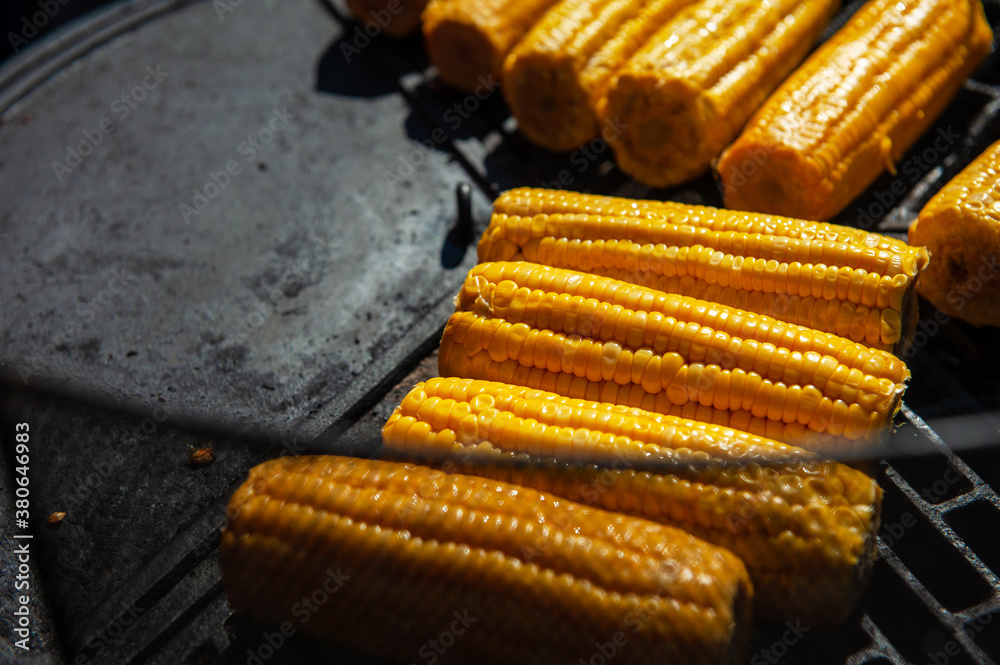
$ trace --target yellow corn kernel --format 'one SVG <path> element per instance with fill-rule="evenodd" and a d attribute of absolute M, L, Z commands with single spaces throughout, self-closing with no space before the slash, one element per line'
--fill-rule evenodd
<path fill-rule="evenodd" d="M 469 92 L 486 89 L 490 91 L 500 83 L 503 63 L 510 50 L 557 0 L 477 0 L 473 2 L 466 0 L 430 0 L 423 14 L 423 30 L 427 51 L 441 78 L 450 85 Z"/>
<path fill-rule="evenodd" d="M 456 310 L 446 325 L 439 354 L 440 375 L 508 382 L 584 398 L 594 382 L 601 401 L 637 406 L 650 403 L 666 414 L 702 419 L 814 449 L 864 447 L 881 442 L 898 406 L 909 372 L 904 363 L 891 354 L 840 337 L 714 303 L 648 289 L 609 278 L 521 262 L 482 263 L 471 270 L 456 300 Z M 820 396 L 813 416 L 804 424 L 784 404 L 789 394 L 773 389 L 778 385 L 816 390 Z M 514 355 L 509 355 L 510 345 L 499 344 L 494 355 L 476 338 L 477 326 L 490 325 L 503 340 L 516 325 L 531 329 Z M 863 432 L 854 426 L 845 431 L 843 419 L 853 403 L 867 419 Z M 591 340 L 585 360 L 562 366 L 565 353 L 580 353 L 577 338 Z M 561 306 L 569 315 L 557 323 L 545 313 L 567 295 Z M 716 393 L 728 383 L 729 409 L 716 408 Z M 729 380 L 739 369 L 746 377 L 738 385 Z M 862 380 L 843 381 L 856 369 Z M 643 367 L 633 372 L 637 354 L 641 354 Z M 646 368 L 659 369 L 659 382 Z M 537 304 L 532 308 L 514 306 L 531 301 Z"/>
<path fill-rule="evenodd" d="M 872 0 L 859 9 L 842 29 L 820 47 L 763 105 L 734 144 L 727 149 L 718 162 L 717 171 L 723 183 L 725 206 L 819 220 L 829 219 L 842 210 L 886 169 L 894 173 L 894 164 L 939 115 L 974 68 L 991 49 L 992 34 L 979 0 Z"/>
<path fill-rule="evenodd" d="M 611 143 L 621 169 L 641 182 L 654 186 L 675 185 L 707 171 L 711 161 L 730 143 L 760 104 L 808 53 L 817 37 L 839 7 L 839 0 L 773 0 L 767 4 L 750 0 L 702 0 L 684 8 L 653 35 L 640 50 L 619 69 L 597 109 L 602 121 L 618 123 L 622 135 Z"/>
<path fill-rule="evenodd" d="M 927 249 L 846 227 L 669 202 L 653 203 L 546 190 L 520 189 L 503 194 L 496 200 L 494 215 L 478 246 L 480 261 L 518 260 L 595 273 L 663 291 L 712 301 L 846 337 L 883 349 L 903 352 L 916 321 L 914 287 L 918 273 L 928 264 Z M 629 202 L 641 216 L 627 215 Z M 866 325 L 852 325 L 857 317 Z"/>
<path fill-rule="evenodd" d="M 612 225 L 637 224 L 642 227 L 640 220 L 661 221 L 706 228 L 716 231 L 734 231 L 794 239 L 825 241 L 847 244 L 848 251 L 858 251 L 866 247 L 901 255 L 900 261 L 921 261 L 920 269 L 928 262 L 926 255 L 913 254 L 917 249 L 900 240 L 880 234 L 845 226 L 751 212 L 726 211 L 714 208 L 669 202 L 594 195 L 556 190 L 523 187 L 509 190 L 495 200 L 493 206 L 494 214 L 528 217 L 544 215 L 581 213 L 608 218 L 628 218 L 624 220 L 609 219 L 602 223 Z M 530 232 L 536 237 L 545 236 L 544 232 L 530 227 L 521 231 Z M 544 228 L 545 220 L 539 216 L 533 223 Z M 517 244 L 524 244 L 531 236 L 517 240 Z M 498 257 L 493 260 L 511 260 L 511 257 Z"/>
<path fill-rule="evenodd" d="M 440 657 L 444 663 L 553 663 L 589 659 L 595 646 L 629 626 L 628 659 L 644 663 L 741 663 L 749 630 L 751 587 L 744 565 L 733 554 L 671 527 L 586 506 L 530 489 L 478 477 L 447 474 L 416 465 L 336 457 L 300 457 L 275 460 L 256 467 L 231 499 L 219 552 L 229 604 L 238 612 L 276 623 L 292 622 L 305 633 L 329 639 L 401 662 L 411 660 L 427 642 L 453 626 L 454 643 Z M 304 621 L 302 598 L 314 598 Z"/>
<path fill-rule="evenodd" d="M 693 0 L 562 0 L 549 10 L 507 56 L 503 70 L 504 94 L 522 132 L 532 141 L 546 148 L 563 151 L 575 149 L 598 135 L 600 128 L 595 108 L 604 95 L 613 74 L 660 26 Z M 606 138 L 613 139 L 616 131 L 612 125 Z"/>
<path fill-rule="evenodd" d="M 934 259 L 918 284 L 919 292 L 941 310 L 977 326 L 1000 326 L 1000 265 L 997 258 L 1000 254 L 1000 182 L 997 177 L 1000 172 L 1000 141 L 987 149 L 929 201 L 909 230 L 910 242 L 928 247 Z"/>
<path fill-rule="evenodd" d="M 813 624 L 836 624 L 846 617 L 863 589 L 873 561 L 881 494 L 876 482 L 859 471 L 831 461 L 824 461 L 801 449 L 725 427 L 653 413 L 644 410 L 570 398 L 524 387 L 469 379 L 436 378 L 415 386 L 382 429 L 383 444 L 390 454 L 523 485 L 578 501 L 628 513 L 681 528 L 707 541 L 728 548 L 746 564 L 755 588 L 755 611 L 779 620 L 798 619 Z M 412 417 L 427 422 L 454 422 L 453 410 L 474 415 L 494 406 L 509 416 L 500 437 L 490 427 L 476 427 L 460 444 L 433 456 L 425 453 L 426 446 L 407 435 Z M 443 433 L 435 427 L 427 438 Z M 433 403 L 433 414 L 423 407 Z"/>

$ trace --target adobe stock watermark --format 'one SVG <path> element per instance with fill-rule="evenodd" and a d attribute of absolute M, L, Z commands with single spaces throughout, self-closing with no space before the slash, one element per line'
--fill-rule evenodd
<path fill-rule="evenodd" d="M 106 315 L 110 307 L 117 298 L 123 296 L 139 279 L 126 265 L 111 269 L 111 277 L 99 292 L 78 306 L 77 315 L 81 321 L 74 320 L 69 322 L 49 335 L 39 346 L 49 351 L 58 350 L 71 344 L 81 330 L 84 323 L 91 323 L 98 315 Z M 29 378 L 40 371 L 28 364 L 22 364 L 18 371 L 25 386 L 29 385 Z"/>
<path fill-rule="evenodd" d="M 952 658 L 962 655 L 962 650 L 960 644 L 955 640 L 951 640 L 944 645 L 942 651 L 935 652 L 927 651 L 928 660 L 926 665 L 947 665 Z M 961 630 L 969 639 L 973 639 L 993 621 L 993 613 L 989 613 L 981 617 L 972 620 Z"/>
<path fill-rule="evenodd" d="M 240 328 L 234 337 L 235 341 L 244 342 L 253 331 L 261 327 L 277 310 L 278 304 L 284 299 L 291 297 L 309 283 L 309 277 L 324 265 L 332 261 L 336 256 L 336 251 L 341 244 L 314 236 L 311 251 L 285 271 L 258 302 L 243 315 Z"/>
<path fill-rule="evenodd" d="M 728 197 L 747 183 L 749 179 L 761 169 L 776 149 L 776 146 L 769 144 L 765 147 L 758 146 L 747 151 L 747 157 L 736 168 L 730 168 L 728 177 L 721 180 L 721 185 L 723 196 Z"/>
<path fill-rule="evenodd" d="M 93 459 L 88 465 L 92 470 L 79 480 L 72 490 L 65 498 L 64 511 L 68 513 L 74 512 L 79 506 L 88 504 L 91 492 L 104 484 L 128 461 L 127 456 L 118 450 L 112 450 L 101 458 Z M 154 434 L 169 418 L 169 413 L 161 404 L 155 404 L 147 413 L 138 424 L 136 429 L 130 432 L 137 442 L 144 441 Z M 118 400 L 117 404 L 120 408 L 125 400 Z"/>
<path fill-rule="evenodd" d="M 449 136 L 442 128 L 437 127 L 431 133 L 429 138 L 417 142 L 417 147 L 406 155 L 400 155 L 394 172 L 385 171 L 383 175 L 384 181 L 391 191 L 415 173 L 418 168 L 424 164 L 432 153 L 448 140 Z M 444 112 L 441 119 L 453 130 L 458 130 L 461 126 L 499 87 L 500 83 L 492 74 L 478 77 L 479 84 L 473 92 Z"/>
<path fill-rule="evenodd" d="M 588 659 L 578 658 L 578 665 L 605 665 L 615 657 L 629 642 L 629 636 L 623 631 L 615 631 L 607 642 L 594 642 L 594 652 Z M 635 615 L 629 615 L 626 620 L 627 623 L 636 620 Z M 635 624 L 634 629 L 636 633 L 641 628 L 641 624 Z"/>
<path fill-rule="evenodd" d="M 623 131 L 628 128 L 628 124 L 622 122 L 618 115 L 613 120 L 609 118 L 605 119 L 604 126 L 601 130 L 599 135 L 582 147 L 570 154 L 569 161 L 576 169 L 576 174 L 582 174 L 606 152 L 613 141 L 620 137 Z M 559 189 L 569 187 L 575 182 L 576 176 L 568 169 L 564 169 L 558 175 L 556 180 L 552 182 L 543 182 L 540 187 L 552 189 Z"/>
<path fill-rule="evenodd" d="M 947 303 L 953 307 L 955 311 L 960 313 L 970 301 L 976 298 L 985 286 L 995 278 L 1000 270 L 1000 264 L 995 253 L 983 258 L 978 268 L 970 272 L 965 281 L 949 290 L 945 297 Z M 923 318 L 919 320 L 910 345 L 903 355 L 904 360 L 910 360 L 919 350 L 927 345 L 930 341 L 953 316 L 938 308 L 932 318 Z"/>
<path fill-rule="evenodd" d="M 200 557 L 217 548 L 220 544 L 223 532 L 230 527 L 233 522 L 239 518 L 242 509 L 234 504 L 228 504 L 224 506 L 219 506 L 213 511 L 216 518 L 221 518 L 222 524 L 217 528 L 212 529 L 210 533 L 199 541 L 192 551 L 193 556 Z M 299 435 L 297 432 L 291 440 L 281 439 L 280 443 L 283 456 L 297 457 L 303 454 L 306 449 L 305 444 L 299 442 Z"/>
<path fill-rule="evenodd" d="M 39 11 L 22 17 L 19 33 L 8 32 L 7 38 L 14 53 L 18 53 L 20 49 L 27 45 L 31 40 L 38 35 L 40 30 L 46 27 L 49 23 L 59 12 L 62 7 L 68 4 L 73 0 L 38 0 Z"/>
<path fill-rule="evenodd" d="M 65 512 L 73 512 L 73 509 L 87 501 L 91 492 L 103 484 L 103 482 L 112 476 L 118 468 L 124 464 L 126 460 L 124 455 L 114 450 L 104 459 L 96 459 L 89 464 L 93 470 L 75 484 L 70 494 L 66 497 L 64 507 L 59 508 Z"/>
<path fill-rule="evenodd" d="M 954 132 L 952 127 L 938 129 L 932 144 L 918 154 L 912 154 L 897 170 L 898 176 L 883 190 L 877 190 L 873 194 L 876 200 L 865 208 L 859 205 L 856 210 L 857 225 L 861 228 L 866 229 L 872 227 L 884 215 L 891 210 L 901 198 L 905 196 L 911 186 L 919 181 L 922 176 L 934 166 L 962 136 Z"/>
<path fill-rule="evenodd" d="M 750 149 L 747 153 L 747 158 L 730 168 L 728 174 L 719 173 L 722 194 L 727 197 L 744 186 L 769 160 L 772 154 L 782 146 L 778 144 L 767 144 Z M 781 130 L 792 136 L 801 130 L 802 119 L 792 114 L 782 116 L 777 120 Z M 793 103 L 800 106 L 811 104 L 805 97 L 807 93 L 802 90 L 793 90 L 791 94 Z"/>
<path fill-rule="evenodd" d="M 786 629 L 779 640 L 777 640 L 768 647 L 753 656 L 750 661 L 750 665 L 762 665 L 766 664 L 774 665 L 788 653 L 791 648 L 801 640 L 804 635 L 808 632 L 809 628 L 801 625 L 801 621 L 796 620 L 794 624 L 790 621 L 786 622 Z"/>
<path fill-rule="evenodd" d="M 908 530 L 917 524 L 916 516 L 911 511 L 905 511 L 900 515 L 899 519 L 891 523 L 883 523 L 879 535 L 885 545 L 890 548 L 902 540 Z M 921 496 L 930 503 L 937 503 L 949 494 L 950 488 L 962 481 L 963 477 L 949 466 L 941 479 L 936 480 L 931 486 L 922 489 Z"/>
<path fill-rule="evenodd" d="M 351 42 L 346 41 L 346 37 L 341 41 L 340 49 L 346 63 L 350 63 L 353 57 L 359 54 L 370 45 L 373 39 L 377 38 L 388 25 L 392 22 L 393 18 L 403 12 L 406 4 L 413 2 L 413 0 L 389 0 L 381 10 L 370 10 L 369 15 L 371 20 L 364 20 L 364 17 L 358 17 L 364 26 L 355 26 Z"/>
<path fill-rule="evenodd" d="M 127 266 L 123 265 L 111 271 L 112 276 L 107 282 L 105 288 L 101 289 L 95 296 L 88 301 L 78 306 L 77 314 L 87 322 L 91 322 L 111 305 L 117 296 L 123 295 L 129 287 L 139 279 Z"/>
<path fill-rule="evenodd" d="M 180 214 L 185 224 L 189 224 L 192 219 L 200 215 L 232 182 L 234 178 L 243 172 L 243 166 L 236 160 L 229 160 L 218 170 L 210 170 L 204 183 L 200 186 L 192 188 L 191 204 L 183 203 L 178 204 Z M 246 136 L 248 137 L 236 147 L 236 151 L 243 159 L 245 163 L 252 163 L 276 138 L 281 133 L 290 127 L 295 118 L 285 107 L 281 110 L 274 108 L 268 121 L 264 126 Z"/>
<path fill-rule="evenodd" d="M 98 657 L 115 644 L 124 634 L 127 628 L 137 620 L 147 608 L 135 602 L 129 605 L 124 603 L 120 604 L 121 612 L 118 617 L 100 631 L 89 637 L 86 642 L 73 661 L 74 665 L 84 665 L 94 658 Z"/>
<path fill-rule="evenodd" d="M 94 128 L 81 130 L 82 138 L 75 144 L 66 146 L 66 156 L 64 162 L 53 161 L 51 165 L 54 173 L 61 184 L 65 176 L 83 163 L 103 141 L 106 136 L 115 131 L 116 125 L 111 116 L 105 115 L 99 120 Z M 109 111 L 120 123 L 131 115 L 153 90 L 157 89 L 162 82 L 170 76 L 170 72 L 163 71 L 160 65 L 146 67 L 144 77 L 128 90 L 124 92 L 110 104 Z"/>
<path fill-rule="evenodd" d="M 243 0 L 213 0 L 212 5 L 216 12 L 220 22 L 224 21 L 227 14 L 234 12 L 243 2 Z"/>
<path fill-rule="evenodd" d="M 632 636 L 636 635 L 653 619 L 653 615 L 640 605 L 637 609 L 628 611 L 623 620 L 624 625 L 630 632 L 620 630 L 613 633 L 607 642 L 594 642 L 594 651 L 588 659 L 578 658 L 577 665 L 607 665 L 629 645 Z M 677 563 L 670 560 L 661 560 L 649 574 L 658 582 L 658 592 L 669 595 L 668 588 L 675 584 L 682 569 Z"/>
<path fill-rule="evenodd" d="M 912 155 L 895 170 L 899 177 L 893 180 L 886 189 L 873 192 L 876 200 L 866 208 L 859 206 L 856 210 L 858 225 L 862 228 L 869 228 L 873 225 L 896 204 L 899 199 L 906 195 L 910 188 L 947 153 L 960 137 L 952 128 L 938 128 L 931 146 L 927 147 L 920 153 Z M 779 145 L 767 145 L 757 147 L 749 151 L 746 158 L 740 164 L 730 167 L 726 175 L 721 174 L 721 189 L 724 196 L 729 196 L 742 187 L 767 163 Z M 781 128 L 792 135 L 801 129 L 801 120 L 793 116 L 784 116 L 780 118 Z M 793 102 L 799 105 L 808 102 L 801 97 L 805 92 L 797 90 L 792 93 Z M 902 176 L 909 180 L 908 185 Z"/>
<path fill-rule="evenodd" d="M 595 471 L 589 481 L 579 488 L 579 495 L 567 497 L 572 500 L 595 506 L 601 506 L 604 501 L 603 495 L 620 479 L 618 474 L 622 471 L 634 468 L 634 460 L 628 458 L 622 450 L 615 450 L 613 457 L 609 455 L 603 459 L 593 459 L 589 461 L 599 464 L 601 468 Z M 476 462 L 478 454 L 475 448 L 470 446 L 463 446 L 459 452 L 449 452 L 447 458 L 440 463 L 440 469 L 447 474 L 462 473 L 465 467 Z M 538 531 L 531 542 L 520 547 L 520 556 L 525 562 L 530 563 L 545 555 L 552 545 L 551 533 L 543 529 Z M 573 525 L 561 514 L 553 516 L 553 524 L 565 531 L 573 529 Z M 405 519 L 418 503 L 414 500 L 400 508 L 398 513 L 401 519 Z"/>
<path fill-rule="evenodd" d="M 418 655 L 425 665 L 434 665 L 443 654 L 456 643 L 457 639 L 464 635 L 478 619 L 469 614 L 469 609 L 460 612 L 456 611 L 452 613 L 453 620 L 449 626 L 441 631 L 439 635 L 425 642 L 418 650 Z"/>
<path fill-rule="evenodd" d="M 263 641 L 257 648 L 248 648 L 246 653 L 247 657 L 246 661 L 247 665 L 261 665 L 275 655 L 289 639 L 297 633 L 300 626 L 305 625 L 350 579 L 350 575 L 338 569 L 328 569 L 324 579 L 311 594 L 304 595 L 290 607 L 290 614 L 298 620 L 299 626 L 288 620 L 281 623 L 275 632 L 263 634 Z"/>

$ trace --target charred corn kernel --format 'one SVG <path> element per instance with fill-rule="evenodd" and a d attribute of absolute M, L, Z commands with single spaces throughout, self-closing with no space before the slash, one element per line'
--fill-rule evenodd
<path fill-rule="evenodd" d="M 597 136 L 601 128 L 596 113 L 597 103 L 604 95 L 613 74 L 661 25 L 694 0 L 561 0 L 544 15 L 507 56 L 503 70 L 504 94 L 522 132 L 535 143 L 553 150 L 573 150 Z"/>
<path fill-rule="evenodd" d="M 734 139 L 754 111 L 805 56 L 839 5 L 838 0 L 775 0 L 765 3 L 748 0 L 701 0 L 684 8 L 661 28 L 616 73 L 597 109 L 601 120 L 620 128 L 621 136 L 610 142 L 622 170 L 649 186 L 675 185 L 707 171 L 711 161 Z"/>
<path fill-rule="evenodd" d="M 919 283 L 919 292 L 941 310 L 977 326 L 1000 326 L 1000 262 L 1000 141 L 987 149 L 927 203 L 909 230 L 910 242 L 929 247 L 933 260 Z"/>
<path fill-rule="evenodd" d="M 439 357 L 440 375 L 507 382 L 581 398 L 596 394 L 601 401 L 642 407 L 672 415 L 709 421 L 813 449 L 866 449 L 881 441 L 899 403 L 909 372 L 904 363 L 891 354 L 833 335 L 715 303 L 662 292 L 600 276 L 522 262 L 483 263 L 470 270 L 444 332 Z M 807 423 L 799 422 L 799 413 L 784 408 L 790 387 L 816 390 L 819 403 Z M 476 330 L 488 326 L 503 340 L 520 324 L 529 330 L 513 356 L 502 343 L 490 350 Z M 716 393 L 729 383 L 728 408 L 716 407 Z M 572 364 L 560 361 L 567 353 L 573 356 Z M 730 382 L 739 370 L 741 383 Z M 571 316 L 552 317 L 557 310 Z"/>
<path fill-rule="evenodd" d="M 419 31 L 421 15 L 429 0 L 408 0 L 404 2 L 397 0 L 345 0 L 347 6 L 354 16 L 364 23 L 368 30 L 378 30 L 377 34 L 384 34 L 391 37 L 401 38 Z"/>
<path fill-rule="evenodd" d="M 586 506 L 531 489 L 479 477 L 447 474 L 416 465 L 335 457 L 300 457 L 275 460 L 256 467 L 230 500 L 220 552 L 225 587 L 234 610 L 276 623 L 293 620 L 305 633 L 333 640 L 404 663 L 463 616 L 462 632 L 441 656 L 440 662 L 533 663 L 572 662 L 590 657 L 596 644 L 630 626 L 627 659 L 645 663 L 742 663 L 748 629 L 752 589 L 743 564 L 733 554 L 671 527 Z M 325 602 L 316 602 L 304 623 L 301 602 L 319 590 L 325 590 Z"/>
<path fill-rule="evenodd" d="M 381 430 L 384 444 L 390 454 L 528 486 L 573 500 L 617 510 L 675 526 L 730 550 L 744 561 L 753 582 L 755 611 L 781 620 L 798 619 L 811 624 L 836 624 L 847 616 L 864 587 L 874 557 L 881 496 L 877 483 L 863 473 L 835 462 L 821 460 L 806 451 L 737 430 L 621 406 L 575 399 L 524 387 L 470 379 L 438 378 L 416 385 Z M 451 449 L 436 450 L 432 438 L 443 433 L 458 439 L 452 430 L 467 416 L 475 423 Z M 488 408 L 510 415 L 500 436 L 474 418 Z M 414 421 L 433 425 L 421 441 L 407 435 Z"/>
<path fill-rule="evenodd" d="M 979 0 L 872 0 L 857 11 L 847 24 L 825 43 L 784 83 L 756 114 L 737 141 L 725 151 L 717 165 L 727 207 L 824 220 L 836 215 L 886 169 L 894 173 L 894 165 L 943 110 L 973 69 L 991 49 L 992 35 Z"/>
<path fill-rule="evenodd" d="M 470 92 L 487 88 L 491 90 L 500 84 L 503 62 L 511 49 L 557 0 L 480 0 L 473 2 L 466 0 L 431 0 L 423 14 L 423 29 L 427 50 L 442 79 L 450 85 Z"/>
<path fill-rule="evenodd" d="M 671 293 L 692 296 L 843 336 L 882 349 L 903 353 L 916 323 L 914 288 L 919 271 L 928 264 L 927 251 L 890 238 L 840 226 L 669 202 L 647 202 L 528 188 L 509 191 L 497 199 L 492 219 L 479 244 L 480 261 L 518 260 L 595 273 Z"/>

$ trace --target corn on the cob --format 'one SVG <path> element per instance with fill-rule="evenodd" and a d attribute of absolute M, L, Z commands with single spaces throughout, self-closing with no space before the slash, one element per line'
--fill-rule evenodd
<path fill-rule="evenodd" d="M 357 19 L 365 24 L 368 30 L 396 38 L 404 37 L 417 32 L 420 27 L 420 17 L 429 0 L 345 0 L 347 7 Z"/>
<path fill-rule="evenodd" d="M 227 593 L 234 610 L 276 622 L 294 620 L 304 631 L 404 662 L 413 660 L 422 646 L 452 625 L 457 614 L 467 617 L 467 625 L 441 657 L 447 663 L 567 663 L 586 658 L 621 630 L 628 634 L 627 660 L 646 663 L 737 663 L 746 639 L 752 591 L 744 566 L 734 555 L 679 530 L 634 517 L 604 511 L 520 487 L 478 477 L 446 474 L 422 466 L 336 457 L 278 459 L 256 467 L 231 500 L 220 555 Z M 341 578 L 342 586 L 322 603 L 314 600 L 304 623 L 302 601 L 321 589 L 332 572 Z"/>
<path fill-rule="evenodd" d="M 858 10 L 848 23 L 810 57 L 759 110 L 737 141 L 724 153 L 717 165 L 727 207 L 824 220 L 838 213 L 885 169 L 894 172 L 894 164 L 944 109 L 967 76 L 991 49 L 992 35 L 979 0 L 872 0 Z"/>
<path fill-rule="evenodd" d="M 1000 141 L 987 149 L 927 203 L 909 230 L 909 238 L 912 243 L 928 246 L 933 260 L 919 283 L 919 292 L 941 310 L 977 326 L 1000 326 L 1000 265 L 997 258 L 1000 254 Z"/>
<path fill-rule="evenodd" d="M 423 14 L 423 30 L 429 55 L 443 80 L 453 86 L 471 92 L 489 82 L 489 89 L 500 82 L 504 59 L 517 42 L 557 0 L 431 0 Z"/>
<path fill-rule="evenodd" d="M 804 57 L 839 5 L 838 0 L 773 0 L 765 4 L 754 0 L 703 0 L 683 8 L 675 18 L 667 23 L 617 72 L 597 111 L 602 120 L 621 127 L 621 136 L 611 143 L 621 169 L 643 183 L 655 186 L 675 185 L 707 171 L 710 163 L 739 132 L 746 121 L 767 96 Z"/>
<path fill-rule="evenodd" d="M 501 381 L 585 399 L 640 407 L 646 410 L 724 425 L 812 449 L 867 450 L 881 441 L 899 404 L 909 372 L 904 363 L 887 352 L 863 346 L 847 339 L 715 303 L 657 291 L 603 277 L 520 262 L 480 264 L 470 271 L 445 330 L 439 354 L 440 375 Z"/>
<path fill-rule="evenodd" d="M 573 150 L 598 135 L 599 125 L 595 109 L 616 70 L 665 22 L 694 0 L 563 0 L 548 11 L 508 55 L 503 70 L 504 94 L 522 132 L 535 143 L 553 150 Z"/>
<path fill-rule="evenodd" d="M 879 485 L 863 473 L 796 448 L 728 428 L 608 404 L 572 399 L 533 389 L 492 382 L 445 378 L 418 384 L 395 410 L 381 432 L 389 453 L 531 487 L 574 500 L 632 514 L 679 527 L 711 543 L 725 547 L 742 559 L 753 581 L 755 611 L 780 620 L 797 619 L 813 624 L 837 624 L 849 613 L 864 586 L 873 561 L 880 503 Z"/>
<path fill-rule="evenodd" d="M 493 218 L 478 246 L 480 261 L 520 260 L 595 273 L 664 291 L 716 302 L 839 335 L 881 349 L 903 352 L 917 319 L 914 287 L 917 275 L 928 263 L 927 251 L 890 238 L 845 227 L 669 202 L 640 201 L 525 188 L 505 193 L 495 201 Z"/>

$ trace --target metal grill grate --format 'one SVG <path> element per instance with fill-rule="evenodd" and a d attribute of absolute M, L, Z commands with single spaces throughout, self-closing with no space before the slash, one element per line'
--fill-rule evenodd
<path fill-rule="evenodd" d="M 984 632 L 989 630 L 993 613 L 1000 609 L 1000 580 L 978 553 L 989 554 L 989 549 L 974 547 L 987 543 L 966 540 L 956 529 L 976 537 L 1000 516 L 1000 496 L 954 453 L 934 430 L 907 406 L 902 411 L 914 435 L 928 439 L 944 458 L 947 469 L 940 479 L 919 492 L 892 464 L 886 464 L 881 475 L 882 484 L 889 495 L 886 501 L 901 521 L 891 521 L 896 515 L 887 515 L 879 541 L 880 557 L 891 570 L 932 614 L 937 624 L 928 627 L 929 632 L 919 637 L 914 646 L 917 650 L 897 648 L 873 635 L 876 643 L 865 655 L 885 657 L 895 663 L 914 661 L 940 653 L 951 661 L 959 648 L 977 663 L 993 663 L 990 653 L 996 654 L 996 644 Z M 949 588 L 934 570 L 935 566 L 950 572 L 962 570 L 967 582 L 960 588 Z M 907 543 L 903 550 L 906 528 L 928 530 L 917 547 Z M 898 512 L 902 505 L 916 509 L 918 514 L 907 520 L 908 512 Z M 944 550 L 944 556 L 931 558 L 925 549 Z M 876 628 L 867 611 L 862 619 Z M 913 572 L 918 566 L 924 569 L 919 576 Z M 923 557 L 908 565 L 915 554 Z M 991 518 L 982 513 L 991 511 L 995 513 Z M 969 521 L 970 510 L 977 515 Z M 948 498 L 953 488 L 957 495 Z M 900 545 L 894 549 L 893 538 Z M 938 539 L 946 540 L 943 548 Z M 906 436 L 905 428 L 899 435 Z"/>

